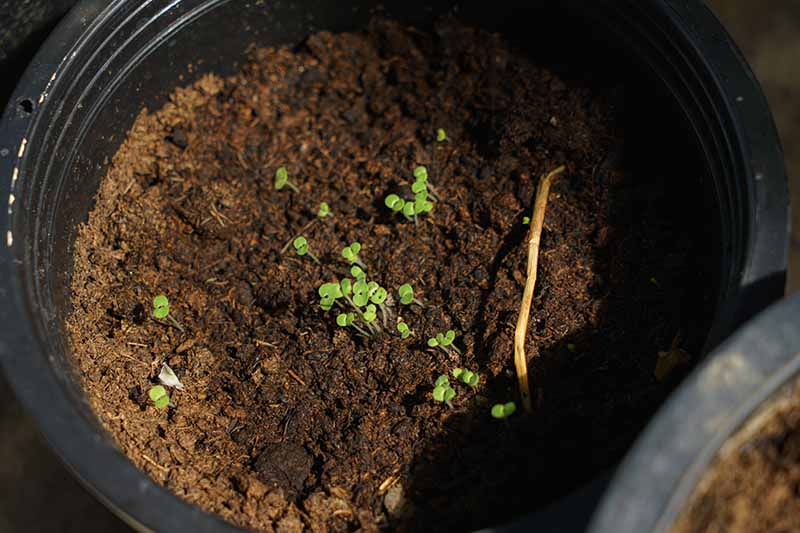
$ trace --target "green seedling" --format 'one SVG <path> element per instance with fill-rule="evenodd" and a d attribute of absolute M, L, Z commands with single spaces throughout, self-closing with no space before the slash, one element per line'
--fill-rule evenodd
<path fill-rule="evenodd" d="M 395 194 L 390 194 L 385 197 L 384 202 L 386 206 L 394 212 L 403 214 L 406 219 L 413 220 L 417 225 L 418 221 L 418 215 L 429 212 L 433 209 L 433 204 L 429 199 L 429 195 L 438 198 L 434 191 L 430 190 L 427 183 L 428 177 L 427 169 L 423 166 L 417 166 L 413 173 L 415 180 L 411 185 L 411 189 L 415 196 L 413 201 L 406 200 Z"/>
<path fill-rule="evenodd" d="M 479 381 L 479 376 L 475 373 L 467 369 L 455 368 L 452 372 L 454 377 L 461 380 L 464 383 L 472 387 L 476 387 Z"/>
<path fill-rule="evenodd" d="M 376 282 L 374 285 L 370 285 L 375 282 L 370 282 L 369 293 L 370 300 L 373 304 L 381 306 L 385 303 L 388 296 L 386 289 L 380 286 Z"/>
<path fill-rule="evenodd" d="M 406 203 L 407 202 L 396 194 L 388 194 L 384 200 L 384 204 L 390 209 L 395 212 L 402 212 Z"/>
<path fill-rule="evenodd" d="M 445 333 L 439 333 L 434 337 L 428 339 L 428 347 L 439 347 L 446 353 L 450 354 L 450 349 L 454 350 L 456 353 L 461 354 L 461 351 L 453 343 L 456 336 L 455 332 L 453 330 L 449 330 Z"/>
<path fill-rule="evenodd" d="M 410 284 L 402 284 L 398 289 L 398 293 L 400 300 L 402 304 L 407 305 L 411 303 L 414 299 L 413 289 Z"/>
<path fill-rule="evenodd" d="M 446 130 L 439 128 L 436 133 L 436 138 L 437 142 L 443 142 L 447 140 Z"/>
<path fill-rule="evenodd" d="M 372 297 L 379 287 L 376 282 L 367 282 L 366 279 L 358 279 L 352 286 L 353 295 L 352 299 L 347 298 L 350 303 L 358 312 L 360 316 L 371 332 L 376 333 L 380 333 L 380 327 L 375 322 L 377 314 L 377 308 L 375 304 L 370 303 Z"/>
<path fill-rule="evenodd" d="M 425 192 L 439 202 L 440 198 L 434 188 L 429 182 L 429 175 L 426 166 L 418 166 L 413 170 L 413 175 L 415 180 L 412 184 L 412 190 L 416 195 L 420 192 Z"/>
<path fill-rule="evenodd" d="M 319 287 L 318 292 L 320 299 L 320 307 L 326 312 L 330 310 L 336 302 L 337 299 L 343 297 L 344 294 L 339 283 L 325 283 Z"/>
<path fill-rule="evenodd" d="M 350 273 L 353 278 L 347 278 L 331 283 L 325 283 L 319 287 L 320 305 L 323 311 L 328 311 L 338 304 L 341 308 L 346 308 L 344 301 L 352 308 L 337 315 L 337 324 L 344 327 L 351 325 L 365 335 L 374 335 L 382 333 L 382 327 L 388 327 L 389 319 L 394 316 L 389 306 L 391 302 L 388 291 L 376 282 L 368 280 L 364 265 L 361 261 L 359 255 L 362 248 L 359 242 L 354 242 L 342 249 L 342 255 L 350 264 Z M 380 309 L 382 319 L 380 323 L 376 320 Z"/>
<path fill-rule="evenodd" d="M 373 304 L 368 304 L 363 314 L 363 318 L 367 324 L 372 324 L 376 320 L 377 316 L 377 307 Z"/>
<path fill-rule="evenodd" d="M 513 414 L 516 410 L 516 406 L 514 402 L 509 402 L 504 404 L 495 404 L 491 409 L 491 416 L 497 419 L 504 419 L 508 417 Z"/>
<path fill-rule="evenodd" d="M 423 166 L 417 166 L 413 173 L 415 180 L 411 185 L 411 189 L 415 196 L 413 201 L 409 201 L 402 198 L 395 194 L 391 194 L 386 197 L 384 201 L 385 205 L 393 211 L 401 214 L 408 219 L 418 223 L 418 215 L 429 212 L 433 209 L 433 203 L 429 201 L 429 192 L 427 182 L 427 169 Z"/>
<path fill-rule="evenodd" d="M 416 221 L 414 218 L 416 214 L 415 205 L 413 202 L 406 202 L 403 209 L 403 215 L 410 219 L 414 219 Z"/>
<path fill-rule="evenodd" d="M 163 319 L 169 315 L 169 303 L 168 298 L 164 295 L 159 295 L 154 298 L 153 303 L 153 314 L 155 318 L 159 319 Z"/>
<path fill-rule="evenodd" d="M 432 394 L 434 401 L 446 403 L 448 407 L 453 408 L 451 401 L 455 396 L 456 392 L 450 385 L 449 378 L 443 374 L 436 381 Z"/>
<path fill-rule="evenodd" d="M 345 247 L 342 251 L 342 255 L 351 265 L 355 264 L 359 266 L 363 269 L 367 268 L 365 264 L 361 262 L 358 255 L 361 249 L 361 245 L 357 242 L 353 242 L 350 246 Z"/>
<path fill-rule="evenodd" d="M 364 336 L 369 336 L 369 334 L 354 322 L 355 318 L 354 313 L 342 313 L 337 316 L 336 322 L 338 326 L 345 328 L 351 326 Z"/>
<path fill-rule="evenodd" d="M 385 288 L 379 286 L 371 293 L 370 298 L 371 302 L 377 305 L 382 305 L 387 300 L 388 294 Z"/>
<path fill-rule="evenodd" d="M 309 246 L 307 240 L 304 236 L 301 235 L 294 239 L 293 244 L 295 250 L 299 256 L 303 256 L 308 255 L 315 263 L 320 264 L 320 263 L 316 256 L 309 251 Z"/>
<path fill-rule="evenodd" d="M 158 320 L 162 320 L 166 317 L 171 323 L 171 324 L 181 331 L 185 331 L 181 325 L 170 313 L 170 307 L 168 299 L 165 295 L 162 294 L 157 296 L 153 300 L 153 316 Z"/>
<path fill-rule="evenodd" d="M 380 287 L 377 283 L 373 281 L 369 281 L 367 284 L 367 294 L 370 299 L 371 299 L 373 295 L 377 292 Z"/>
<path fill-rule="evenodd" d="M 356 307 L 362 307 L 368 304 L 369 298 L 369 286 L 365 278 L 361 278 L 356 281 L 353 285 L 353 301 Z"/>
<path fill-rule="evenodd" d="M 413 288 L 410 284 L 407 283 L 402 285 L 398 289 L 398 295 L 399 295 L 401 304 L 406 305 L 413 303 L 415 303 L 423 308 L 424 306 L 421 301 L 415 298 Z"/>
<path fill-rule="evenodd" d="M 366 274 L 364 270 L 360 267 L 357 265 L 353 265 L 351 268 L 351 275 L 357 280 L 365 279 L 366 278 Z"/>
<path fill-rule="evenodd" d="M 423 213 L 430 212 L 433 208 L 433 203 L 428 200 L 428 192 L 424 190 L 415 194 L 414 209 L 415 214 L 417 213 L 421 214 Z"/>
<path fill-rule="evenodd" d="M 354 313 L 342 313 L 337 316 L 336 320 L 337 324 L 341 327 L 346 327 L 352 325 L 354 320 Z"/>
<path fill-rule="evenodd" d="M 410 221 L 414 221 L 414 206 L 413 202 L 407 201 L 394 194 L 389 194 L 384 201 L 385 205 L 393 211 L 393 212 L 402 214 L 407 219 Z"/>
<path fill-rule="evenodd" d="M 530 219 L 528 216 L 524 216 L 523 219 L 522 224 L 525 225 L 530 225 Z"/>
<path fill-rule="evenodd" d="M 296 185 L 288 179 L 288 172 L 285 166 L 280 166 L 277 170 L 275 174 L 275 179 L 274 183 L 276 190 L 282 190 L 285 186 L 289 186 L 294 192 L 300 192 Z"/>
<path fill-rule="evenodd" d="M 416 179 L 411 186 L 412 191 L 415 195 L 414 208 L 417 213 L 423 213 L 430 212 L 433 208 L 433 203 L 429 201 L 429 194 L 433 196 L 433 192 L 429 190 L 427 179 L 427 173 L 420 173 L 421 177 Z"/>
<path fill-rule="evenodd" d="M 378 306 L 385 312 L 382 306 L 385 301 L 384 289 L 374 282 L 368 282 L 364 276 L 354 282 L 347 277 L 339 282 L 322 284 L 318 290 L 321 299 L 320 306 L 324 311 L 328 311 L 336 304 L 343 305 L 337 299 L 342 298 L 352 307 L 354 313 L 342 313 L 337 316 L 337 324 L 344 327 L 351 325 L 361 333 L 368 336 L 372 334 L 380 333 L 381 329 L 376 322 Z M 356 316 L 363 322 L 366 331 L 353 322 Z M 352 318 L 347 317 L 352 314 Z"/>
<path fill-rule="evenodd" d="M 340 283 L 326 283 L 321 285 L 318 291 L 319 295 L 322 297 L 340 298 L 343 294 L 340 288 Z"/>
<path fill-rule="evenodd" d="M 352 292 L 352 283 L 349 278 L 345 278 L 340 281 L 339 285 L 340 291 L 344 296 L 349 296 Z"/>
<path fill-rule="evenodd" d="M 422 193 L 427 193 L 427 183 L 424 181 L 420 181 L 418 180 L 413 183 L 411 187 L 412 192 L 416 195 Z"/>
<path fill-rule="evenodd" d="M 167 407 L 170 402 L 170 398 L 164 386 L 160 385 L 155 385 L 149 389 L 148 394 L 149 397 L 154 404 L 157 409 L 162 409 Z"/>
<path fill-rule="evenodd" d="M 391 313 L 386 302 L 388 297 L 388 293 L 386 289 L 377 285 L 375 290 L 370 293 L 370 301 L 377 306 L 381 311 L 382 320 L 384 327 L 386 327 Z"/>
<path fill-rule="evenodd" d="M 415 194 L 414 207 L 414 211 L 417 213 L 423 213 L 431 211 L 433 207 L 433 203 L 428 200 L 427 170 L 423 167 L 417 167 L 414 174 L 415 176 L 415 180 L 411 186 L 411 191 Z"/>
<path fill-rule="evenodd" d="M 321 202 L 318 210 L 317 215 L 320 218 L 324 218 L 332 215 L 330 211 L 329 205 L 325 202 Z"/>
<path fill-rule="evenodd" d="M 410 329 L 408 325 L 401 319 L 403 318 L 398 318 L 397 327 L 398 332 L 401 334 L 401 338 L 405 339 L 414 334 Z"/>

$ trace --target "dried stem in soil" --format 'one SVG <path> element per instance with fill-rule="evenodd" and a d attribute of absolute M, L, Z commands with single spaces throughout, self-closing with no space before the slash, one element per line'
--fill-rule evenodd
<path fill-rule="evenodd" d="M 527 413 L 532 411 L 528 376 L 527 361 L 525 353 L 525 341 L 531 306 L 536 280 L 540 240 L 549 191 L 553 180 L 565 170 L 565 166 L 560 166 L 543 177 L 538 185 L 533 212 L 531 217 L 528 246 L 527 277 L 514 338 L 514 359 L 522 403 Z"/>

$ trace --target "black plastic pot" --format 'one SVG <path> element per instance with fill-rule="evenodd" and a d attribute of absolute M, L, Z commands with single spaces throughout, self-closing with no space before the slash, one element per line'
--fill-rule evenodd
<path fill-rule="evenodd" d="M 37 55 L 13 95 L 0 126 L 0 292 L 2 296 L 0 358 L 12 386 L 53 447 L 73 471 L 102 500 L 133 525 L 163 531 L 225 531 L 230 526 L 173 496 L 134 467 L 114 446 L 93 415 L 72 372 L 63 327 L 69 308 L 70 257 L 76 225 L 87 217 L 97 185 L 138 111 L 144 106 L 157 109 L 175 86 L 188 84 L 204 72 L 232 73 L 249 44 L 295 43 L 316 29 L 343 30 L 361 28 L 369 19 L 372 2 L 240 2 L 224 0 L 126 1 L 84 0 L 65 18 Z M 686 173 L 676 173 L 675 186 L 706 199 L 708 224 L 699 229 L 713 259 L 709 290 L 714 322 L 705 344 L 712 347 L 742 322 L 783 294 L 788 228 L 788 197 L 781 150 L 766 103 L 750 71 L 715 18 L 699 1 L 629 0 L 572 2 L 462 3 L 456 13 L 467 22 L 501 32 L 527 51 L 559 68 L 580 65 L 603 65 L 604 73 L 631 81 L 630 102 L 645 115 L 652 110 L 655 123 L 638 120 L 651 144 L 677 147 L 672 157 L 686 160 Z M 516 526 L 563 531 L 584 527 L 605 483 L 600 479 Z M 453 6 L 453 1 L 385 1 L 384 12 L 422 28 Z"/>
<path fill-rule="evenodd" d="M 668 531 L 684 509 L 703 475 L 724 444 L 760 409 L 783 394 L 783 390 L 800 375 L 800 330 L 797 326 L 797 318 L 800 314 L 800 296 L 793 296 L 773 306 L 749 323 L 716 350 L 703 366 L 695 371 L 663 407 L 621 466 L 592 524 L 591 533 L 631 533 Z"/>

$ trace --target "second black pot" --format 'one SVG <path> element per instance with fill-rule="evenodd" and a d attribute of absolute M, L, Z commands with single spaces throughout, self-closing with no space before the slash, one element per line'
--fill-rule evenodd
<path fill-rule="evenodd" d="M 591 533 L 615 533 L 668 532 L 686 507 L 698 484 L 725 443 L 761 409 L 780 396 L 785 388 L 800 375 L 800 330 L 797 326 L 797 318 L 800 314 L 800 296 L 794 296 L 769 308 L 716 350 L 705 364 L 694 373 L 661 410 L 621 466 L 592 524 Z"/>
<path fill-rule="evenodd" d="M 37 55 L 13 95 L 0 126 L 0 237 L 0 294 L 4 295 L 0 312 L 0 360 L 19 397 L 49 441 L 75 474 L 115 511 L 137 527 L 162 531 L 222 531 L 234 528 L 175 497 L 136 469 L 114 446 L 93 415 L 72 372 L 63 324 L 68 312 L 71 248 L 77 224 L 86 218 L 101 176 L 140 108 L 158 109 L 174 87 L 187 84 L 206 72 L 233 73 L 248 46 L 293 43 L 320 29 L 340 31 L 362 28 L 370 17 L 372 2 L 301 2 L 247 3 L 222 0 L 188 0 L 169 2 L 84 0 L 69 14 Z M 664 0 L 572 1 L 553 6 L 544 2 L 490 4 L 469 1 L 460 3 L 457 14 L 468 23 L 499 32 L 553 67 L 607 64 L 607 72 L 632 80 L 631 105 L 644 114 L 637 122 L 649 144 L 675 147 L 674 157 L 687 159 L 686 174 L 676 175 L 675 186 L 704 198 L 708 207 L 707 226 L 697 232 L 709 235 L 708 246 L 714 264 L 709 291 L 714 321 L 705 346 L 714 346 L 740 324 L 782 294 L 786 264 L 788 201 L 782 155 L 769 111 L 753 76 L 712 14 L 699 1 L 668 2 Z M 584 526 L 604 485 L 602 478 L 530 518 L 519 526 L 564 531 Z M 385 4 L 386 15 L 423 27 L 454 6 L 448 1 L 390 1 Z"/>

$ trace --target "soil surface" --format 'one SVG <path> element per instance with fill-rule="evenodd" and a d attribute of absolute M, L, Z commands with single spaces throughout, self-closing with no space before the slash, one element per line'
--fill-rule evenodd
<path fill-rule="evenodd" d="M 731 438 L 699 484 L 686 510 L 672 531 L 676 533 L 764 533 L 800 531 L 800 385 L 794 384 L 788 394 L 768 405 L 739 432 Z"/>
<path fill-rule="evenodd" d="M 703 207 L 682 193 L 660 163 L 630 170 L 624 150 L 624 91 L 565 81 L 525 59 L 500 38 L 444 19 L 431 35 L 377 18 L 364 33 L 316 34 L 297 47 L 255 50 L 240 74 L 225 80 L 209 75 L 190 87 L 177 89 L 163 110 L 142 112 L 100 186 L 95 207 L 75 242 L 72 315 L 68 324 L 76 364 L 97 415 L 121 449 L 144 471 L 181 497 L 244 527 L 268 531 L 377 529 L 458 530 L 496 524 L 551 501 L 616 462 L 681 373 L 654 377 L 658 354 L 677 345 L 696 356 L 708 327 L 709 286 L 692 236 Z M 545 220 L 537 286 L 527 341 L 532 383 L 541 404 L 534 416 L 518 412 L 503 422 L 489 416 L 491 404 L 517 399 L 511 348 L 527 259 L 526 226 L 539 176 L 563 163 L 568 169 L 552 189 Z M 318 286 L 349 274 L 341 249 L 358 240 L 369 277 L 390 290 L 389 306 L 415 333 L 402 340 L 391 321 L 383 334 L 366 339 L 336 324 L 336 313 L 319 309 Z M 416 225 L 383 206 L 389 192 L 410 198 L 411 173 L 422 163 L 441 199 Z M 452 408 L 431 399 L 435 379 L 462 366 L 481 376 L 475 389 L 451 379 L 457 393 Z M 177 373 L 185 390 L 169 389 L 173 406 L 158 411 L 147 396 L 165 362 Z M 170 312 L 185 331 L 152 317 L 151 299 L 162 292 L 170 298 Z M 463 354 L 427 347 L 426 339 L 450 328 L 458 332 L 455 344 Z M 281 248 L 302 231 L 319 263 Z M 285 165 L 299 192 L 273 187 L 276 168 Z M 399 304 L 396 290 L 410 282 L 423 306 Z M 321 200 L 329 203 L 333 216 L 312 223 Z M 448 140 L 436 142 L 436 128 L 445 128 Z"/>

